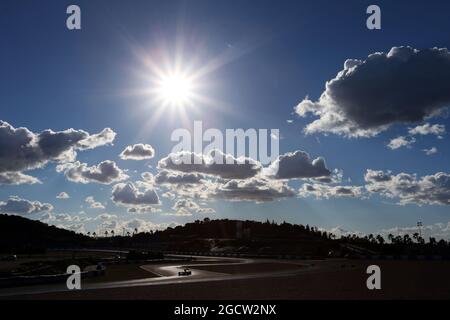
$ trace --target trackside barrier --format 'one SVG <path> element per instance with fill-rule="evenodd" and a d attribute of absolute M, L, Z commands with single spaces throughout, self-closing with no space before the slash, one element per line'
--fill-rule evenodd
<path fill-rule="evenodd" d="M 7 278 L 0 278 L 0 287 L 19 286 L 54 283 L 65 282 L 70 275 L 71 274 L 59 274 L 55 275 L 50 275 L 28 276 L 18 276 Z M 99 276 L 104 274 L 106 272 L 103 270 L 95 270 L 91 271 L 85 271 L 80 273 L 82 279 L 85 278 L 90 278 Z"/>

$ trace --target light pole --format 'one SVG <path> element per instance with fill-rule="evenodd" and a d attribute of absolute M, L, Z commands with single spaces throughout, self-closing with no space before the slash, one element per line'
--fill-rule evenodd
<path fill-rule="evenodd" d="M 418 220 L 417 225 L 419 232 L 419 236 L 422 237 L 421 230 L 421 228 L 423 225 L 421 221 L 419 221 Z"/>

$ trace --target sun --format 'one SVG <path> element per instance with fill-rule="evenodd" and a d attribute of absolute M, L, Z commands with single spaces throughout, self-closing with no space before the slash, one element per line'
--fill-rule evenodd
<path fill-rule="evenodd" d="M 194 96 L 194 83 L 191 77 L 185 74 L 178 72 L 171 73 L 161 76 L 156 86 L 156 93 L 160 101 L 165 105 L 170 106 L 183 107 L 191 104 Z"/>

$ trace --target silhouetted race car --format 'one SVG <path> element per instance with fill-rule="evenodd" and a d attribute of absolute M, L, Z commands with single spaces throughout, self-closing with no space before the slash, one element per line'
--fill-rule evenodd
<path fill-rule="evenodd" d="M 179 272 L 178 275 L 181 276 L 188 276 L 192 274 L 192 272 L 187 268 L 183 269 L 185 270 Z"/>

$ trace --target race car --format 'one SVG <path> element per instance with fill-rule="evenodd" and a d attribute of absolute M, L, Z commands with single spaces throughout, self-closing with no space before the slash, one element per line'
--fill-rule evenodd
<path fill-rule="evenodd" d="M 179 276 L 188 276 L 192 274 L 192 273 L 188 268 L 184 268 L 184 270 L 179 272 L 178 273 Z"/>

